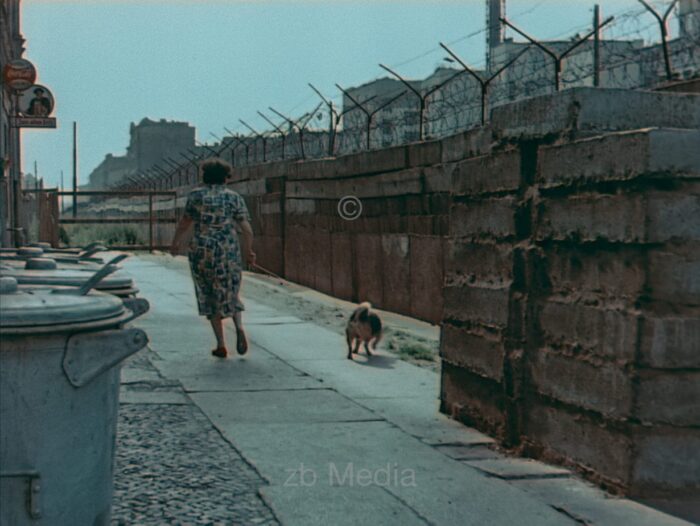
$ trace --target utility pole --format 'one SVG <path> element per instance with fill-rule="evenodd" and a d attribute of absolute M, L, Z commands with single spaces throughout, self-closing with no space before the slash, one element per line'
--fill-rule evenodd
<path fill-rule="evenodd" d="M 600 78 L 601 60 L 600 53 L 601 35 L 600 26 L 601 22 L 600 15 L 600 7 L 597 3 L 594 7 L 594 17 L 593 24 L 595 33 L 594 34 L 594 53 L 593 57 L 594 79 L 594 87 L 600 87 Z"/>
<path fill-rule="evenodd" d="M 73 123 L 73 214 L 72 212 L 73 218 L 77 218 L 77 192 L 78 182 L 77 159 L 77 123 L 75 120 Z"/>
<path fill-rule="evenodd" d="M 34 162 L 34 174 L 35 182 L 34 180 L 35 191 L 39 191 L 39 182 L 38 167 L 36 159 Z"/>
<path fill-rule="evenodd" d="M 60 172 L 60 189 L 62 193 L 64 190 L 64 172 L 62 169 Z M 65 196 L 61 195 L 60 198 L 60 211 L 62 215 L 64 212 L 64 202 Z"/>

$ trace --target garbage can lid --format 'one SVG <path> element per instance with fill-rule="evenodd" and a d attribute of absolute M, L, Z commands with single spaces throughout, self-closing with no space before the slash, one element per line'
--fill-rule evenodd
<path fill-rule="evenodd" d="M 31 258 L 26 261 L 24 268 L 28 270 L 52 270 L 57 269 L 57 265 L 56 260 L 49 258 L 42 257 L 38 258 Z"/>
<path fill-rule="evenodd" d="M 0 277 L 0 331 L 28 334 L 46 329 L 68 328 L 76 330 L 118 322 L 127 312 L 121 300 L 114 296 L 93 290 L 84 296 L 73 293 L 76 289 L 48 287 L 19 286 L 15 277 Z"/>
<path fill-rule="evenodd" d="M 0 267 L 0 276 L 14 277 L 20 285 L 50 285 L 76 287 L 82 286 L 91 278 L 92 274 L 81 270 L 56 268 L 54 260 L 37 258 L 28 260 L 24 269 L 13 267 Z M 133 287 L 133 279 L 126 276 L 120 276 L 115 273 L 102 279 L 95 288 L 99 290 L 106 290 L 128 288 Z M 49 264 L 46 268 L 41 268 L 45 262 L 54 263 L 53 269 Z"/>
<path fill-rule="evenodd" d="M 16 252 L 17 256 L 26 257 L 40 257 L 44 252 L 42 248 L 36 247 L 30 247 L 26 246 L 18 248 Z"/>

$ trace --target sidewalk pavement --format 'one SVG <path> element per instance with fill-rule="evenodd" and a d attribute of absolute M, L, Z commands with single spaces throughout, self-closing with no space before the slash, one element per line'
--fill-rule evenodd
<path fill-rule="evenodd" d="M 118 462 L 117 479 L 122 485 L 115 502 L 115 516 L 134 513 L 124 502 L 141 502 L 140 520 L 123 524 L 271 524 L 276 520 L 285 525 L 357 525 L 365 522 L 386 525 L 559 525 L 582 524 L 653 526 L 688 523 L 628 500 L 611 498 L 564 469 L 529 460 L 507 457 L 492 449 L 493 440 L 438 413 L 439 376 L 381 351 L 369 360 L 363 356 L 348 362 L 343 336 L 246 297 L 245 319 L 251 346 L 248 356 L 220 360 L 209 355 L 214 342 L 208 322 L 197 314 L 192 284 L 185 263 L 164 265 L 156 258 L 145 256 L 130 259 L 124 265 L 151 304 L 151 311 L 137 322 L 150 336 L 150 348 L 125 369 L 123 378 L 120 455 L 132 459 L 128 468 Z M 135 433 L 142 419 L 165 435 L 182 426 L 178 440 L 169 439 L 170 452 L 148 466 L 148 448 L 134 458 L 129 448 L 142 447 L 138 440 L 129 441 L 129 427 Z M 152 483 L 168 493 L 135 500 L 127 480 L 143 480 L 143 469 L 155 469 Z M 226 328 L 231 349 L 236 346 L 234 328 Z M 158 440 L 151 441 L 154 451 L 159 448 Z"/>

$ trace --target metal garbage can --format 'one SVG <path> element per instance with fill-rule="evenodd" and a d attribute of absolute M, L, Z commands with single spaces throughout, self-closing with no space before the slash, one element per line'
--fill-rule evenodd
<path fill-rule="evenodd" d="M 20 285 L 53 286 L 82 287 L 92 276 L 88 272 L 72 269 L 59 268 L 55 260 L 47 258 L 33 258 L 26 261 L 24 268 L 5 265 L 0 262 L 0 277 L 7 276 L 15 278 Z M 94 286 L 95 290 L 106 292 L 122 298 L 135 296 L 139 292 L 135 285 L 133 279 L 129 277 L 113 274 L 104 278 Z"/>
<path fill-rule="evenodd" d="M 0 463 L 0 526 L 44 525 L 49 526 L 100 526 L 109 525 L 113 492 L 113 471 L 120 377 L 120 364 L 125 358 L 143 348 L 148 341 L 145 332 L 134 328 L 124 329 L 124 324 L 147 311 L 148 303 L 144 299 L 121 300 L 113 295 L 81 289 L 24 288 L 13 277 L 2 277 L 0 281 Z"/>

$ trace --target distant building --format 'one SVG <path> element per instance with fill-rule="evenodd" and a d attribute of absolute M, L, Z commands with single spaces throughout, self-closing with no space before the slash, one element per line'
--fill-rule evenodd
<path fill-rule="evenodd" d="M 195 129 L 186 122 L 167 121 L 163 119 L 156 121 L 145 118 L 137 125 L 132 123 L 130 129 L 130 143 L 127 150 L 127 157 L 134 159 L 136 171 L 146 170 L 161 163 L 164 157 L 173 156 L 195 146 Z"/>
<path fill-rule="evenodd" d="M 130 139 L 126 155 L 122 156 L 107 154 L 104 159 L 91 173 L 89 177 L 89 189 L 103 189 L 123 181 L 127 176 L 148 170 L 157 165 L 165 166 L 162 159 L 170 157 L 179 158 L 179 154 L 195 147 L 195 128 L 186 122 L 168 121 L 164 119 L 157 121 L 145 118 L 137 124 L 131 122 L 130 129 Z"/>
<path fill-rule="evenodd" d="M 89 187 L 93 189 L 103 189 L 122 181 L 126 176 L 135 172 L 135 165 L 129 157 L 125 156 L 115 156 L 111 154 L 107 154 L 104 159 L 91 173 L 89 177 Z"/>

